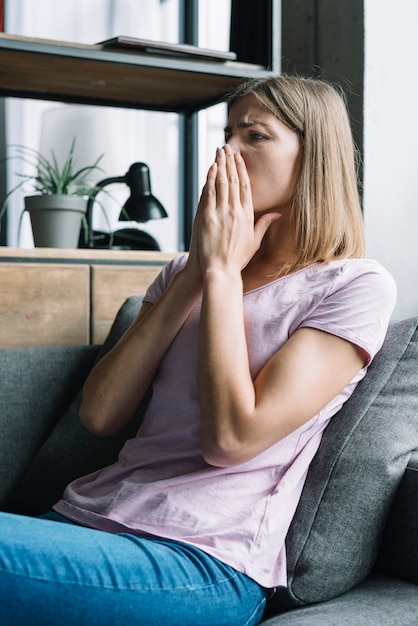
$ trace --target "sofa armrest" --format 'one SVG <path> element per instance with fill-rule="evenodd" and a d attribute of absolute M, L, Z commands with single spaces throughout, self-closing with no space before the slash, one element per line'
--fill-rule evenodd
<path fill-rule="evenodd" d="M 412 454 L 396 495 L 392 504 L 385 528 L 379 556 L 376 567 L 381 572 L 418 584 L 418 570 L 417 566 L 418 560 L 418 449 Z"/>

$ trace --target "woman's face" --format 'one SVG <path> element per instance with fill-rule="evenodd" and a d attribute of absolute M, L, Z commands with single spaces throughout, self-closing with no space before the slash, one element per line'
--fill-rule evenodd
<path fill-rule="evenodd" d="M 246 165 L 251 184 L 252 195 L 255 214 L 259 215 L 268 211 L 277 210 L 281 213 L 290 212 L 300 174 L 302 155 L 302 145 L 299 135 L 283 123 L 268 110 L 256 97 L 249 95 L 233 104 L 229 112 L 228 125 L 225 130 L 225 140 L 231 147 L 233 151 L 241 153 Z"/>

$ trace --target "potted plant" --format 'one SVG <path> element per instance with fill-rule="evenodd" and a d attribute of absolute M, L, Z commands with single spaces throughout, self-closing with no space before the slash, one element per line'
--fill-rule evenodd
<path fill-rule="evenodd" d="M 89 176 L 96 170 L 101 170 L 99 165 L 102 155 L 91 165 L 77 169 L 74 153 L 75 139 L 73 139 L 67 156 L 63 165 L 59 166 L 55 153 L 51 151 L 50 160 L 36 150 L 25 146 L 14 146 L 16 153 L 12 158 L 19 158 L 35 168 L 35 174 L 18 174 L 22 181 L 7 194 L 0 211 L 0 220 L 6 209 L 10 196 L 18 189 L 30 182 L 35 193 L 25 197 L 25 210 L 29 212 L 33 231 L 34 243 L 36 247 L 77 248 L 79 241 L 81 228 L 85 216 L 88 199 L 97 192 L 97 187 L 88 183 Z"/>

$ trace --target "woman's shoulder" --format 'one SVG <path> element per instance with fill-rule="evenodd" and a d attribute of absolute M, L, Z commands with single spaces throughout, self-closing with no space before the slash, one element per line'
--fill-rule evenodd
<path fill-rule="evenodd" d="M 382 275 L 387 277 L 391 277 L 391 275 L 385 267 L 378 261 L 374 259 L 366 257 L 362 257 L 360 258 L 352 258 L 333 261 L 330 264 L 340 265 L 343 270 L 347 272 L 351 272 L 353 274 L 360 274 L 369 273 Z"/>
<path fill-rule="evenodd" d="M 378 261 L 367 258 L 354 258 L 350 259 L 341 259 L 328 262 L 317 262 L 272 281 L 253 291 L 263 293 L 267 296 L 282 298 L 284 294 L 300 297 L 305 294 L 310 300 L 314 296 L 318 301 L 327 297 L 335 292 L 350 291 L 356 292 L 362 287 L 381 291 L 388 294 L 389 298 L 396 296 L 396 286 L 393 277 Z M 250 296 L 254 292 L 247 292 Z"/>
<path fill-rule="evenodd" d="M 318 301 L 300 325 L 311 326 L 331 332 L 361 346 L 372 357 L 380 347 L 386 332 L 396 301 L 396 284 L 390 273 L 376 260 L 365 258 L 338 260 L 323 265 L 318 271 L 323 272 L 323 276 L 331 272 L 328 282 L 326 295 Z"/>
<path fill-rule="evenodd" d="M 325 286 L 326 295 L 323 302 L 337 301 L 344 302 L 350 302 L 353 310 L 357 307 L 371 311 L 376 308 L 382 307 L 388 310 L 392 311 L 395 305 L 397 294 L 397 290 L 395 280 L 388 270 L 378 261 L 370 258 L 354 258 L 337 260 L 326 263 L 318 263 L 313 270 L 318 276 L 317 281 Z"/>
<path fill-rule="evenodd" d="M 331 262 L 329 265 L 339 269 L 338 275 L 335 280 L 334 288 L 341 289 L 344 284 L 349 289 L 359 290 L 361 285 L 374 291 L 376 296 L 380 292 L 385 295 L 390 299 L 396 299 L 396 284 L 394 278 L 390 273 L 379 261 L 369 258 L 354 258 L 335 261 Z"/>
<path fill-rule="evenodd" d="M 185 266 L 188 258 L 188 252 L 183 252 L 185 253 L 180 253 L 175 256 L 165 265 L 163 270 L 170 279 Z"/>
<path fill-rule="evenodd" d="M 163 266 L 161 270 L 155 279 L 149 286 L 144 297 L 144 301 L 155 303 L 166 289 L 175 275 L 184 268 L 187 261 L 188 255 L 187 253 L 182 253 L 177 255 Z"/>

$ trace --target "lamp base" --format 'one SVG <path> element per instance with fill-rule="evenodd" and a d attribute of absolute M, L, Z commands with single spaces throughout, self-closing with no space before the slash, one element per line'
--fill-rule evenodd
<path fill-rule="evenodd" d="M 84 233 L 81 233 L 78 248 L 84 248 L 105 249 L 130 250 L 149 250 L 160 251 L 160 247 L 157 241 L 150 234 L 140 230 L 132 228 L 127 228 L 118 230 L 112 233 L 100 231 L 93 231 L 93 246 L 90 246 L 88 241 L 84 241 Z"/>

